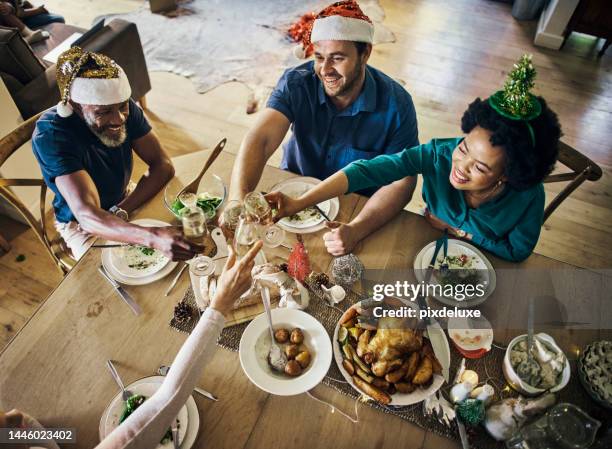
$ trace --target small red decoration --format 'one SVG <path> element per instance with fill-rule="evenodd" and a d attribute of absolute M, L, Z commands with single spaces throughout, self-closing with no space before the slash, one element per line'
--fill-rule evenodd
<path fill-rule="evenodd" d="M 295 243 L 291 252 L 288 258 L 287 265 L 288 274 L 300 282 L 304 282 L 304 279 L 309 275 L 311 271 L 308 253 L 302 242 Z"/>

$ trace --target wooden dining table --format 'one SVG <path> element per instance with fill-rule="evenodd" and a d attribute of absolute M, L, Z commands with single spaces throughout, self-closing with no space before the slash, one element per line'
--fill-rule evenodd
<path fill-rule="evenodd" d="M 113 359 L 125 383 L 155 374 L 159 365 L 169 365 L 187 337 L 168 326 L 174 307 L 189 286 L 189 276 L 183 276 L 168 298 L 164 293 L 176 273 L 148 285 L 124 287 L 144 310 L 141 316 L 134 316 L 99 272 L 101 249 L 89 250 L 0 354 L 0 410 L 20 409 L 34 416 L 48 428 L 76 428 L 76 443 L 64 447 L 91 448 L 99 442 L 98 427 L 101 414 L 119 390 L 105 366 L 106 360 Z M 198 385 L 220 397 L 215 403 L 194 395 L 200 414 L 200 430 L 194 448 L 293 448 L 332 447 L 336 449 L 371 448 L 459 448 L 457 442 L 436 435 L 401 419 L 366 406 L 359 407 L 359 422 L 355 424 L 304 394 L 290 397 L 273 396 L 257 388 L 243 373 L 237 354 L 218 347 L 213 359 L 200 376 Z M 484 313 L 504 319 L 523 311 L 528 284 L 535 285 L 541 294 L 565 294 L 587 307 L 597 307 L 601 316 L 610 316 L 612 306 L 604 301 L 588 303 L 589 292 L 579 296 L 571 277 L 581 278 L 576 268 L 536 254 L 517 266 L 486 253 L 497 272 L 516 270 L 515 279 L 498 274 L 496 293 L 482 307 Z M 441 235 L 418 214 L 403 211 L 398 217 L 370 236 L 356 248 L 355 253 L 368 269 L 409 270 L 418 251 Z M 333 258 L 325 251 L 321 231 L 303 236 L 314 270 L 329 272 Z M 601 323 L 586 331 L 560 331 L 557 337 L 567 351 L 610 334 Z M 198 171 L 211 151 L 202 151 L 175 158 L 176 177 L 187 183 Z M 136 218 L 152 218 L 173 223 L 173 217 L 165 206 L 162 191 L 136 213 Z M 354 413 L 354 400 L 320 384 L 311 393 L 350 414 Z M 357 215 L 367 198 L 352 194 L 341 197 L 338 221 L 348 221 Z M 267 191 L 278 182 L 296 175 L 267 165 L 257 189 Z M 227 152 L 221 154 L 210 169 L 228 184 L 235 157 Z M 594 280 L 586 289 L 611 288 L 612 280 L 606 274 L 583 271 Z M 507 327 L 495 338 L 503 343 L 519 331 Z M 522 272 L 547 273 L 528 282 L 520 277 Z M 583 309 L 577 306 L 571 313 L 579 315 Z M 574 322 L 582 318 L 572 315 Z"/>

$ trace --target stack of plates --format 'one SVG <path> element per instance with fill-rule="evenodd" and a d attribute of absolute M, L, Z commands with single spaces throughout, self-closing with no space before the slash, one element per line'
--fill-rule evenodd
<path fill-rule="evenodd" d="M 161 254 L 156 250 L 152 250 L 146 254 L 138 247 L 130 245 L 128 246 L 113 248 L 103 248 L 101 257 L 102 259 L 102 264 L 108 274 L 114 279 L 122 284 L 131 285 L 141 285 L 148 284 L 163 278 L 173 271 L 177 264 Z M 169 224 L 162 221 L 150 219 L 139 219 L 131 222 L 141 226 L 151 227 L 170 226 Z M 119 243 L 109 241 L 107 244 Z"/>
<path fill-rule="evenodd" d="M 177 417 L 179 424 L 179 443 L 181 449 L 188 449 L 192 447 L 197 437 L 200 423 L 199 414 L 194 398 L 190 396 L 185 405 L 181 408 Z M 119 420 L 125 407 L 125 403 L 122 399 L 121 393 L 118 393 L 112 400 L 103 413 L 99 425 L 99 436 L 101 441 L 112 432 L 119 424 Z M 153 376 L 141 379 L 127 386 L 126 389 L 130 390 L 132 393 L 142 395 L 149 398 L 158 390 L 165 378 L 161 376 Z M 156 449 L 170 449 L 174 447 L 172 441 L 168 441 L 164 444 L 159 444 Z"/>
<path fill-rule="evenodd" d="M 304 234 L 316 232 L 325 228 L 325 223 L 326 219 L 314 208 L 309 208 L 295 215 L 294 218 L 286 217 L 279 221 L 278 225 L 287 232 Z M 272 187 L 271 191 L 279 191 L 291 197 L 298 197 L 320 183 L 321 181 L 315 178 L 307 177 L 298 177 L 289 179 L 281 182 Z M 335 219 L 339 211 L 339 198 L 334 198 L 318 204 L 318 206 L 331 220 Z"/>

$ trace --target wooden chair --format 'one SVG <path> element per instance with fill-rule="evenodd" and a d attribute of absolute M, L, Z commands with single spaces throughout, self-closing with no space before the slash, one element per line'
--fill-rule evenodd
<path fill-rule="evenodd" d="M 45 208 L 47 187 L 43 179 L 7 179 L 0 176 L 0 195 L 10 203 L 24 218 L 39 239 L 58 268 L 65 275 L 77 262 L 69 256 L 63 246 L 61 239 L 57 238 L 52 239 L 47 232 L 45 213 Z M 40 114 L 37 114 L 26 121 L 0 140 L 0 168 L 8 158 L 24 144 L 30 140 L 35 128 L 36 122 Z M 12 186 L 28 186 L 40 188 L 40 221 L 35 217 L 13 192 L 10 188 Z"/>
<path fill-rule="evenodd" d="M 569 168 L 573 172 L 549 175 L 544 181 L 544 183 L 561 182 L 565 182 L 569 181 L 569 183 L 551 202 L 546 208 L 544 214 L 544 223 L 561 203 L 577 188 L 586 180 L 595 181 L 602 177 L 602 170 L 597 164 L 578 151 L 563 142 L 559 142 L 559 149 L 558 162 Z"/>

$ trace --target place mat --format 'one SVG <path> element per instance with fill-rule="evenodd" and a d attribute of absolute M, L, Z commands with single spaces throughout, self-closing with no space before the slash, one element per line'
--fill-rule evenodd
<path fill-rule="evenodd" d="M 169 324 L 173 328 L 178 331 L 186 333 L 191 333 L 199 320 L 201 313 L 195 299 L 195 297 L 191 284 L 184 295 L 180 302 L 185 304 L 191 309 L 191 313 L 183 320 L 179 321 L 173 316 Z M 241 328 L 240 335 L 248 323 L 264 311 L 263 303 L 257 303 L 232 310 L 227 316 L 225 322 L 225 328 L 245 323 L 247 323 Z M 271 297 L 272 306 L 279 301 L 279 297 Z M 228 346 L 223 346 L 233 351 L 237 351 L 240 337 L 235 348 Z"/>
<path fill-rule="evenodd" d="M 370 406 L 383 412 L 397 416 L 435 434 L 459 441 L 459 435 L 455 421 L 449 428 L 432 416 L 424 414 L 422 403 L 400 407 L 384 406 L 372 400 L 364 401 L 365 397 L 346 382 L 333 360 L 331 367 L 321 383 L 355 400 L 361 400 Z M 494 402 L 507 397 L 515 397 L 519 395 L 506 384 L 502 369 L 505 349 L 494 346 L 488 354 L 480 359 L 466 359 L 466 369 L 474 370 L 478 374 L 480 382 L 487 382 L 493 386 L 496 392 Z M 345 300 L 336 306 L 331 306 L 325 301 L 322 289 L 311 282 L 305 282 L 311 294 L 311 301 L 306 311 L 322 323 L 332 340 L 337 322 L 347 308 L 366 297 L 349 289 Z M 556 394 L 558 402 L 571 402 L 595 417 L 605 413 L 587 394 L 580 383 L 577 373 L 575 361 L 571 361 L 572 376 L 567 386 Z M 506 445 L 491 438 L 483 426 L 467 429 L 472 449 L 504 449 Z M 245 322 L 234 326 L 227 326 L 222 332 L 217 345 L 237 353 L 241 337 L 249 322 Z M 450 372 L 452 380 L 460 364 L 463 357 L 451 344 L 451 361 Z M 197 316 L 188 327 L 171 321 L 171 327 L 184 332 L 190 332 L 197 322 Z M 182 300 L 195 303 L 190 287 Z M 441 389 L 447 393 L 451 386 L 446 383 Z"/>

